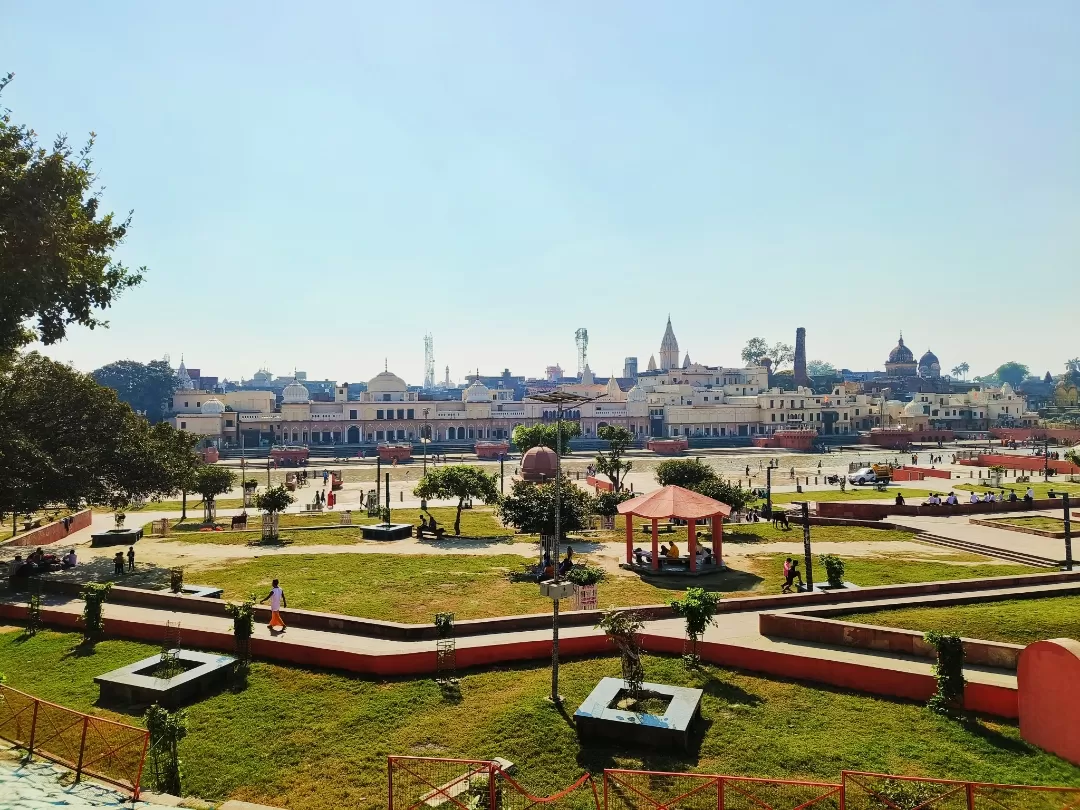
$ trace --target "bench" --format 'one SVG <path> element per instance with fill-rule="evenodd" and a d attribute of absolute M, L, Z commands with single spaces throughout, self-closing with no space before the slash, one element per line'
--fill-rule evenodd
<path fill-rule="evenodd" d="M 425 534 L 432 536 L 436 540 L 441 540 L 445 535 L 445 529 L 438 526 L 434 532 L 420 525 L 416 526 L 416 539 L 423 539 Z"/>
<path fill-rule="evenodd" d="M 675 523 L 667 522 L 669 523 L 658 523 L 658 533 L 673 533 L 675 529 Z M 651 535 L 652 531 L 652 527 L 651 524 L 645 524 L 641 526 L 641 533 Z"/>

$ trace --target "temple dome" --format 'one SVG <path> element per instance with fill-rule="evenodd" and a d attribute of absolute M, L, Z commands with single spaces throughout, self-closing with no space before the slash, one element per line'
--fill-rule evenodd
<path fill-rule="evenodd" d="M 534 483 L 553 480 L 556 474 L 558 460 L 555 451 L 546 447 L 538 446 L 530 449 L 522 456 L 520 467 L 521 478 L 525 481 Z"/>
<path fill-rule="evenodd" d="M 1009 382 L 1004 382 L 1000 390 L 1000 395 L 1003 397 L 1009 397 L 1013 396 L 1015 392 L 1013 388 Z"/>
<path fill-rule="evenodd" d="M 490 389 L 477 379 L 476 381 L 466 388 L 462 394 L 462 401 L 469 403 L 491 402 Z"/>
<path fill-rule="evenodd" d="M 367 387 L 368 393 L 400 393 L 407 391 L 407 386 L 404 380 L 391 372 L 384 370 L 368 381 Z"/>
<path fill-rule="evenodd" d="M 936 377 L 940 376 L 941 368 L 938 358 L 928 349 L 926 353 L 919 359 L 918 370 L 920 375 L 924 377 Z"/>
<path fill-rule="evenodd" d="M 642 402 L 647 400 L 646 392 L 636 384 L 627 391 L 627 403 Z"/>
<path fill-rule="evenodd" d="M 295 380 L 283 388 L 283 402 L 293 404 L 305 403 L 309 402 L 310 398 L 308 388 Z"/>
<path fill-rule="evenodd" d="M 201 413 L 205 415 L 219 415 L 225 412 L 225 405 L 218 399 L 212 397 L 201 404 Z"/>
<path fill-rule="evenodd" d="M 901 335 L 897 346 L 890 352 L 888 362 L 896 364 L 903 363 L 915 363 L 913 352 L 905 345 Z"/>
<path fill-rule="evenodd" d="M 919 416 L 923 415 L 923 408 L 922 403 L 913 400 L 904 407 L 904 412 L 906 416 Z"/>

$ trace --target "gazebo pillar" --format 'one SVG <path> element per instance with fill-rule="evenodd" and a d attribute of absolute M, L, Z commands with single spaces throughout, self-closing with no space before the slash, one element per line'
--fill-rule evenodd
<path fill-rule="evenodd" d="M 696 539 L 696 519 L 688 519 L 688 548 L 690 557 L 689 560 L 689 569 L 692 573 L 696 571 L 696 550 L 697 546 Z"/>
<path fill-rule="evenodd" d="M 631 565 L 633 552 L 633 517 L 632 513 L 627 513 L 625 517 L 626 545 L 626 563 Z"/>
<path fill-rule="evenodd" d="M 659 553 L 658 530 L 658 518 L 652 518 L 652 542 L 651 546 L 652 550 L 651 557 L 651 564 L 652 570 L 656 571 L 659 570 Z"/>
<path fill-rule="evenodd" d="M 714 566 L 715 564 L 719 569 L 722 565 L 722 536 L 723 514 L 717 513 L 712 518 L 712 543 Z"/>

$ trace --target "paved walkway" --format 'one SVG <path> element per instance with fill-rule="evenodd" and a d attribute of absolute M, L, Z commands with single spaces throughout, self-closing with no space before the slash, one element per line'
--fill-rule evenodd
<path fill-rule="evenodd" d="M 1054 560 L 1064 559 L 1064 540 L 1050 538 L 971 523 L 968 517 L 890 516 L 889 522 L 915 530 L 992 548 L 1022 552 Z M 1010 513 L 1015 517 L 1033 516 L 1062 517 L 1062 510 Z M 1074 558 L 1080 553 L 1080 541 L 1074 539 Z M 998 517 L 998 515 L 976 515 L 977 518 Z M 1080 524 L 1075 531 L 1080 535 Z"/>

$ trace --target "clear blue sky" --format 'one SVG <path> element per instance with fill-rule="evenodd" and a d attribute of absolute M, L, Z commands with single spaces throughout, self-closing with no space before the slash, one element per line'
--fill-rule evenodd
<path fill-rule="evenodd" d="M 0 70 L 17 72 L 1 102 L 44 136 L 99 134 L 95 155 L 108 207 L 135 215 L 123 260 L 150 268 L 145 283 L 109 311 L 109 331 L 77 330 L 50 354 L 86 369 L 123 357 L 148 360 L 166 353 L 219 376 L 248 377 L 259 366 L 351 381 L 372 377 L 384 364 L 414 383 L 422 378 L 424 331 L 435 335 L 437 377 L 448 363 L 456 380 L 471 368 L 539 375 L 549 362 L 574 368 L 573 331 L 589 328 L 591 365 L 598 374 L 621 369 L 623 356 L 656 353 L 669 310 L 681 345 L 695 361 L 735 364 L 748 337 L 793 341 L 796 326 L 807 326 L 810 357 L 857 369 L 880 368 L 900 329 L 917 355 L 931 346 L 947 370 L 965 359 L 978 374 L 1014 358 L 1041 374 L 1080 352 L 1080 5 L 1076 2 L 632 2 L 184 3 L 0 0 Z"/>

